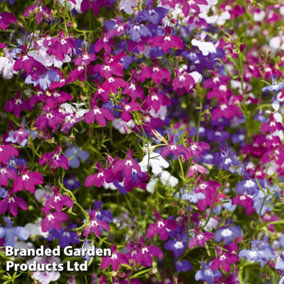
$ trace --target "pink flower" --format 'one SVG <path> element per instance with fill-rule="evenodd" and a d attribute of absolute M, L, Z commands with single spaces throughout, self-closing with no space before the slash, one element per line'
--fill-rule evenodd
<path fill-rule="evenodd" d="M 31 172 L 26 168 L 24 169 L 20 169 L 20 176 L 15 179 L 13 186 L 13 191 L 15 192 L 22 191 L 24 188 L 32 193 L 34 193 L 35 189 L 35 185 L 42 184 L 43 184 L 43 180 L 44 182 L 42 175 L 38 172 Z"/>
<path fill-rule="evenodd" d="M 114 118 L 110 111 L 108 109 L 104 108 L 100 108 L 96 105 L 94 105 L 92 110 L 86 113 L 85 115 L 85 119 L 88 124 L 90 124 L 94 123 L 95 119 L 97 121 L 99 125 L 103 127 L 106 126 L 106 121 L 109 120 L 113 120 Z"/>
<path fill-rule="evenodd" d="M 5 31 L 8 25 L 12 23 L 14 23 L 18 20 L 17 19 L 12 13 L 8 12 L 4 12 L 0 13 L 0 28 L 4 31 Z"/>
<path fill-rule="evenodd" d="M 18 151 L 14 146 L 10 145 L 0 145 L 0 162 L 4 164 L 6 164 L 10 157 L 14 156 L 18 156 Z"/>
<path fill-rule="evenodd" d="M 197 177 L 199 173 L 202 174 L 203 174 L 207 173 L 207 169 L 204 167 L 198 164 L 193 161 L 192 161 L 191 165 L 189 169 L 186 177 L 188 178 L 192 176 Z"/>
<path fill-rule="evenodd" d="M 166 34 L 163 36 L 155 36 L 151 41 L 151 47 L 158 46 L 156 47 L 161 47 L 161 49 L 163 49 L 165 53 L 168 53 L 168 50 L 172 48 L 176 48 L 181 49 L 183 48 L 183 44 L 181 39 L 180 37 L 172 36 L 170 33 L 170 29 L 171 28 L 167 27 L 164 29 L 166 30 Z"/>
<path fill-rule="evenodd" d="M 101 167 L 99 163 L 96 163 L 96 168 L 98 169 L 98 173 L 92 175 L 88 175 L 88 176 L 85 181 L 85 185 L 86 187 L 90 187 L 94 185 L 98 186 L 96 187 L 101 187 L 104 183 L 105 182 L 104 171 Z"/>
<path fill-rule="evenodd" d="M 113 245 L 111 246 L 112 256 L 106 256 L 102 258 L 101 266 L 99 267 L 103 270 L 106 269 L 110 264 L 115 272 L 116 271 L 117 271 L 120 264 L 128 264 L 128 261 L 125 255 L 122 254 L 117 252 L 116 250 L 116 246 Z"/>
<path fill-rule="evenodd" d="M 220 268 L 226 272 L 228 273 L 230 270 L 231 264 L 236 263 L 239 259 L 238 255 L 234 253 L 234 250 L 236 249 L 229 249 L 229 252 L 226 252 L 222 250 L 217 247 L 218 255 L 218 257 L 214 259 L 210 267 L 213 270 L 217 270 Z M 235 245 L 234 242 L 233 244 Z"/>
<path fill-rule="evenodd" d="M 195 229 L 195 236 L 189 240 L 188 247 L 188 248 L 192 248 L 198 246 L 199 246 L 205 247 L 206 241 L 207 243 L 210 239 L 214 238 L 214 234 L 209 232 L 207 232 L 201 233 L 196 227 Z"/>
<path fill-rule="evenodd" d="M 16 216 L 18 213 L 18 208 L 20 208 L 23 210 L 27 210 L 28 207 L 26 202 L 25 202 L 23 198 L 19 197 L 16 196 L 11 189 L 8 189 L 8 192 L 7 197 L 0 201 L 0 215 L 4 214 L 8 209 L 13 216 Z"/>
<path fill-rule="evenodd" d="M 46 153 L 42 155 L 43 156 L 39 159 L 39 163 L 40 165 L 47 164 L 51 169 L 53 172 L 56 168 L 60 167 L 65 168 L 63 169 L 68 170 L 69 167 L 68 160 L 66 157 L 60 154 L 61 152 L 61 146 L 58 146 L 53 153 L 51 152 Z"/>
<path fill-rule="evenodd" d="M 58 212 L 62 211 L 63 207 L 66 206 L 70 208 L 73 207 L 74 203 L 72 199 L 68 196 L 60 194 L 58 185 L 56 186 L 54 190 L 54 192 L 53 196 L 46 201 L 45 206 L 46 207 L 51 207 L 49 208 L 54 209 Z"/>
<path fill-rule="evenodd" d="M 2 185 L 7 186 L 9 181 L 9 179 L 11 179 L 15 180 L 17 178 L 17 174 L 16 174 L 15 170 L 3 167 L 1 167 L 0 170 L 0 185 Z"/>
<path fill-rule="evenodd" d="M 168 231 L 171 230 L 176 230 L 177 226 L 177 223 L 174 221 L 170 219 L 165 220 L 161 218 L 160 214 L 155 210 L 154 209 L 154 213 L 156 217 L 156 221 L 154 224 L 150 224 L 148 228 L 147 229 L 146 234 L 147 238 L 152 238 L 156 235 L 159 234 L 160 238 L 164 241 L 168 239 Z"/>
<path fill-rule="evenodd" d="M 87 236 L 93 232 L 98 237 L 100 237 L 101 233 L 102 228 L 103 229 L 107 231 L 110 231 L 110 228 L 108 224 L 104 221 L 98 220 L 96 217 L 96 210 L 95 210 L 90 213 L 90 218 L 86 225 L 84 229 L 83 235 L 84 237 Z"/>
<path fill-rule="evenodd" d="M 50 228 L 51 227 L 55 229 L 61 229 L 62 225 L 62 223 L 68 220 L 68 216 L 64 213 L 55 211 L 56 212 L 52 212 L 50 207 L 46 207 L 42 208 L 43 213 L 44 211 L 45 216 L 41 223 L 41 226 L 42 232 L 48 232 Z"/>

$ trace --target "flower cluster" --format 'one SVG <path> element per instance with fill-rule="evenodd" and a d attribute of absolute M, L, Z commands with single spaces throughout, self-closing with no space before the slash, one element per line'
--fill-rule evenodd
<path fill-rule="evenodd" d="M 40 244 L 51 248 L 59 245 L 63 248 L 69 245 L 82 251 L 88 247 L 109 247 L 112 256 L 95 257 L 87 256 L 74 256 L 79 261 L 88 260 L 87 273 L 59 271 L 9 273 L 2 270 L 0 277 L 5 283 L 17 281 L 43 283 L 58 281 L 65 283 L 224 283 L 274 283 L 284 275 L 283 195 L 284 167 L 283 125 L 284 103 L 284 42 L 283 27 L 284 5 L 278 0 L 270 1 L 176 0 L 40 0 L 20 2 L 0 0 L 0 86 L 2 93 L 0 101 L 0 243 L 2 247 L 35 247 Z M 65 256 L 33 259 L 41 263 L 66 263 Z M 28 263 L 33 260 L 21 257 L 21 263 Z"/>

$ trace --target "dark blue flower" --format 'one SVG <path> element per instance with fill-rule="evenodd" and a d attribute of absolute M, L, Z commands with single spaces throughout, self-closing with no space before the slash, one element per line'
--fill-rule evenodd
<path fill-rule="evenodd" d="M 186 240 L 187 234 L 177 234 L 176 238 L 175 239 L 171 239 L 167 241 L 164 245 L 165 249 L 170 250 L 172 251 L 175 257 L 180 257 L 183 253 L 186 248 L 186 246 L 187 238 Z"/>
<path fill-rule="evenodd" d="M 140 42 L 142 37 L 151 37 L 152 35 L 150 31 L 145 25 L 137 23 L 133 24 L 132 23 L 128 25 L 130 26 L 129 27 L 127 33 L 129 34 L 131 39 L 135 42 Z"/>
<path fill-rule="evenodd" d="M 175 265 L 177 272 L 183 272 L 191 270 L 192 266 L 188 261 L 184 260 L 177 260 L 175 263 Z"/>
<path fill-rule="evenodd" d="M 138 15 L 138 20 L 143 21 L 148 21 L 154 24 L 158 25 L 167 14 L 168 12 L 168 10 L 162 7 L 158 7 L 153 9 L 147 10 L 142 10 Z"/>
<path fill-rule="evenodd" d="M 74 175 L 69 175 L 71 176 L 64 177 L 63 183 L 66 188 L 70 190 L 73 190 L 79 188 L 81 184 L 80 183 L 76 178 L 76 176 Z"/>

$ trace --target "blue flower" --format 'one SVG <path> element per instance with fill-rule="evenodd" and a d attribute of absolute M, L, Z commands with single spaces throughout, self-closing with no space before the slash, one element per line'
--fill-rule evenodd
<path fill-rule="evenodd" d="M 284 272 L 284 254 L 282 254 L 278 256 L 276 260 L 275 267 L 275 269 L 278 269 Z"/>
<path fill-rule="evenodd" d="M 64 156 L 68 158 L 69 162 L 69 166 L 73 168 L 79 168 L 80 164 L 80 159 L 83 160 L 84 160 L 88 159 L 89 155 L 89 154 L 87 151 L 81 150 L 76 146 L 70 145 L 65 152 Z"/>
<path fill-rule="evenodd" d="M 279 244 L 282 246 L 280 247 L 284 247 L 284 234 L 282 234 L 282 235 L 279 239 Z"/>
<path fill-rule="evenodd" d="M 188 200 L 192 203 L 196 203 L 199 201 L 197 200 L 205 199 L 206 197 L 203 193 L 199 192 L 198 193 L 194 191 L 189 192 L 191 193 L 184 193 L 181 198 L 184 200 Z"/>
<path fill-rule="evenodd" d="M 178 273 L 179 272 L 183 272 L 191 270 L 192 266 L 188 261 L 184 260 L 179 260 L 175 262 L 175 267 Z"/>
<path fill-rule="evenodd" d="M 71 176 L 64 177 L 63 183 L 66 188 L 70 190 L 73 190 L 79 188 L 81 184 L 80 183 L 76 178 L 76 176 L 74 175 L 69 175 Z"/>
<path fill-rule="evenodd" d="M 168 10 L 162 7 L 158 7 L 153 9 L 147 10 L 142 10 L 138 15 L 138 19 L 141 21 L 148 21 L 154 24 L 158 25 L 167 14 L 168 12 Z"/>
<path fill-rule="evenodd" d="M 218 270 L 214 270 L 214 271 L 210 269 L 210 263 L 209 265 L 203 262 L 202 263 L 202 270 L 197 271 L 195 275 L 195 280 L 201 280 L 205 281 L 209 284 L 213 284 L 213 282 L 216 277 L 219 277 L 223 274 Z"/>
<path fill-rule="evenodd" d="M 43 74 L 39 75 L 39 78 L 36 80 L 35 81 L 33 80 L 31 75 L 28 75 L 25 80 L 25 83 L 28 84 L 33 84 L 35 88 L 38 84 L 42 90 L 46 90 L 50 85 L 52 82 L 56 82 L 60 80 L 60 76 L 59 75 L 55 70 L 51 69 L 48 70 L 48 71 Z"/>
<path fill-rule="evenodd" d="M 137 23 L 135 24 L 129 24 L 129 28 L 127 33 L 130 35 L 131 39 L 135 42 L 140 42 L 142 37 L 148 37 L 152 36 L 151 32 L 150 31 L 146 26 L 142 24 Z"/>
<path fill-rule="evenodd" d="M 6 198 L 7 194 L 7 192 L 4 188 L 0 187 L 0 198 Z"/>
<path fill-rule="evenodd" d="M 58 239 L 59 241 L 60 246 L 63 248 L 69 245 L 70 244 L 80 244 L 80 242 L 78 236 L 76 232 L 72 231 L 72 229 L 76 227 L 76 225 L 69 223 L 66 229 L 51 229 L 47 238 L 48 241 L 53 241 L 54 239 Z"/>
<path fill-rule="evenodd" d="M 170 250 L 172 251 L 175 257 L 180 257 L 183 253 L 186 248 L 187 236 L 187 234 L 177 234 L 176 238 L 175 239 L 171 239 L 167 241 L 164 245 L 165 249 Z"/>
<path fill-rule="evenodd" d="M 232 227 L 225 227 L 217 230 L 215 237 L 215 240 L 218 242 L 222 241 L 227 242 L 229 242 L 236 238 L 241 236 L 241 230 L 240 226 L 234 226 Z"/>
<path fill-rule="evenodd" d="M 259 189 L 259 187 L 257 183 L 254 179 L 249 179 L 247 180 L 241 181 L 236 184 L 236 193 L 238 194 L 242 194 L 246 193 L 250 195 L 254 195 Z"/>
<path fill-rule="evenodd" d="M 4 217 L 4 219 L 6 223 L 6 227 L 0 227 L 0 238 L 4 238 L 5 236 L 5 246 L 13 246 L 14 248 L 15 243 L 15 239 L 18 238 L 23 241 L 27 240 L 30 236 L 30 232 L 26 229 L 25 228 L 20 226 L 14 227 L 12 226 L 13 224 L 9 217 Z"/>

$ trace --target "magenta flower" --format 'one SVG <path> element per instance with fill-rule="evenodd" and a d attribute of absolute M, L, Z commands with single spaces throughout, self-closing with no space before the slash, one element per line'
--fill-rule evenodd
<path fill-rule="evenodd" d="M 122 120 L 126 121 L 126 122 L 130 121 L 132 117 L 131 116 L 130 112 L 137 111 L 135 110 L 140 110 L 141 108 L 139 103 L 135 102 L 130 102 L 132 103 L 123 103 L 122 106 L 123 106 L 123 110 L 121 116 Z"/>
<path fill-rule="evenodd" d="M 104 108 L 100 108 L 96 105 L 94 105 L 92 110 L 86 113 L 85 115 L 85 119 L 88 124 L 90 124 L 94 123 L 95 119 L 97 121 L 99 125 L 103 127 L 106 126 L 106 121 L 109 120 L 113 120 L 114 118 L 110 111 L 108 109 Z"/>
<path fill-rule="evenodd" d="M 200 232 L 196 227 L 195 230 L 195 236 L 189 240 L 188 247 L 188 248 L 192 248 L 198 246 L 199 246 L 205 247 L 206 241 L 207 243 L 210 239 L 214 238 L 214 234 L 209 232 L 203 232 L 205 233 Z"/>
<path fill-rule="evenodd" d="M 60 167 L 65 168 L 63 169 L 68 170 L 69 167 L 68 160 L 65 156 L 60 154 L 61 152 L 61 146 L 58 146 L 53 153 L 51 152 L 46 153 L 42 155 L 43 156 L 39 159 L 39 163 L 40 165 L 47 164 L 51 169 L 53 172 L 56 168 Z"/>
<path fill-rule="evenodd" d="M 86 225 L 84 229 L 83 236 L 87 236 L 93 232 L 97 237 L 100 237 L 101 233 L 102 228 L 103 229 L 107 231 L 110 231 L 110 228 L 108 224 L 104 221 L 100 220 L 97 218 L 96 217 L 96 210 L 95 210 L 90 213 L 90 218 Z"/>
<path fill-rule="evenodd" d="M 13 112 L 18 119 L 23 111 L 26 110 L 30 110 L 30 106 L 29 105 L 28 100 L 27 100 L 23 98 L 20 92 L 17 92 L 12 100 L 7 100 L 5 104 L 4 108 L 6 112 Z"/>
<path fill-rule="evenodd" d="M 15 179 L 13 186 L 13 191 L 15 192 L 22 191 L 24 188 L 32 193 L 34 193 L 35 189 L 35 185 L 43 184 L 43 180 L 44 182 L 42 175 L 38 172 L 31 172 L 26 168 L 22 169 L 20 169 L 20 176 Z"/>
<path fill-rule="evenodd" d="M 46 72 L 46 68 L 39 62 L 37 61 L 32 57 L 28 55 L 23 55 L 22 57 L 16 60 L 14 66 L 14 70 L 17 71 L 21 70 L 22 68 L 29 74 L 30 74 L 36 70 L 38 74 Z M 34 72 L 33 75 L 35 75 Z M 34 78 L 37 79 L 39 78 Z"/>
<path fill-rule="evenodd" d="M 51 15 L 51 11 L 48 7 L 41 5 L 40 6 L 40 1 L 37 1 L 37 5 L 32 5 L 27 8 L 23 13 L 24 17 L 28 17 L 34 15 L 36 15 L 36 20 L 37 24 L 40 24 L 43 20 L 44 19 L 51 19 L 54 17 Z"/>
<path fill-rule="evenodd" d="M 18 151 L 14 146 L 10 145 L 0 145 L 0 162 L 4 164 L 7 164 L 7 161 L 13 156 L 18 156 Z"/>
<path fill-rule="evenodd" d="M 52 212 L 50 207 L 45 207 L 41 209 L 44 212 L 45 216 L 41 223 L 41 226 L 42 232 L 48 232 L 50 228 L 59 229 L 61 229 L 62 225 L 62 223 L 68 220 L 68 216 L 64 213 L 55 211 L 56 212 Z"/>
<path fill-rule="evenodd" d="M 104 183 L 105 182 L 104 171 L 101 167 L 99 163 L 96 163 L 96 168 L 98 169 L 98 173 L 92 175 L 88 175 L 88 176 L 85 181 L 85 185 L 86 187 L 90 187 L 94 185 L 98 186 L 96 187 L 101 187 Z"/>
<path fill-rule="evenodd" d="M 12 13 L 8 12 L 1 12 L 0 15 L 0 28 L 4 31 L 5 31 L 8 25 L 12 23 L 14 23 L 18 20 L 17 19 Z"/>
<path fill-rule="evenodd" d="M 57 187 L 56 185 L 54 192 L 53 196 L 46 201 L 45 206 L 46 207 L 48 208 L 49 207 L 56 210 L 57 212 L 61 212 L 64 206 L 66 206 L 70 208 L 73 207 L 74 203 L 72 199 L 68 196 L 60 194 L 58 185 Z"/>
<path fill-rule="evenodd" d="M 163 36 L 155 36 L 151 41 L 151 47 L 152 47 L 156 46 L 161 48 L 165 53 L 168 53 L 169 49 L 174 48 L 183 49 L 183 43 L 180 37 L 172 36 L 170 33 L 170 28 L 168 27 L 165 28 L 166 34 Z"/>
<path fill-rule="evenodd" d="M 160 238 L 164 241 L 168 239 L 168 231 L 171 230 L 176 230 L 177 226 L 177 223 L 174 221 L 170 219 L 168 219 L 164 220 L 156 210 L 154 210 L 154 213 L 156 217 L 156 221 L 154 224 L 150 224 L 148 228 L 147 229 L 146 234 L 147 238 L 152 238 L 156 235 L 159 234 Z"/>
<path fill-rule="evenodd" d="M 135 259 L 136 263 L 141 263 L 141 265 L 146 266 L 152 266 L 153 258 L 154 257 L 164 258 L 163 257 L 163 253 L 159 247 L 155 246 L 146 246 L 146 245 L 142 237 L 140 237 L 140 248 L 137 252 L 134 259 Z"/>
<path fill-rule="evenodd" d="M 27 204 L 23 198 L 19 197 L 16 196 L 11 189 L 8 189 L 8 193 L 6 197 L 4 199 L 0 201 L 0 215 L 5 213 L 8 209 L 13 216 L 17 216 L 18 212 L 18 208 L 20 208 L 23 210 L 27 210 L 28 207 Z"/>
<path fill-rule="evenodd" d="M 105 33 L 101 38 L 96 41 L 95 46 L 95 50 L 98 54 L 103 48 L 106 52 L 111 53 L 112 47 L 113 45 L 114 47 L 114 40 L 110 38 L 109 39 Z"/>
<path fill-rule="evenodd" d="M 2 185 L 7 186 L 9 181 L 9 179 L 11 179 L 15 180 L 17 178 L 17 174 L 16 174 L 15 170 L 3 167 L 1 167 L 0 170 L 0 186 Z"/>
<path fill-rule="evenodd" d="M 230 270 L 232 264 L 236 263 L 239 259 L 238 255 L 233 252 L 227 252 L 220 250 L 217 246 L 218 256 L 218 257 L 214 259 L 210 267 L 213 270 L 217 270 L 220 268 L 226 272 L 228 273 Z"/>
<path fill-rule="evenodd" d="M 128 264 L 128 261 L 125 255 L 122 254 L 117 252 L 116 250 L 116 246 L 113 245 L 111 246 L 112 256 L 106 256 L 102 258 L 101 266 L 99 267 L 103 270 L 106 269 L 110 264 L 115 272 L 116 271 L 117 271 L 119 267 L 120 264 Z"/>

